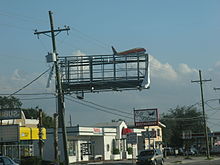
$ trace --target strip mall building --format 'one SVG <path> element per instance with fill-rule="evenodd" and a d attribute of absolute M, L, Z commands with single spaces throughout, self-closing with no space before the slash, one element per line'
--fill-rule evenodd
<path fill-rule="evenodd" d="M 152 138 L 147 138 L 142 136 L 142 132 L 146 132 L 146 129 L 141 129 L 133 128 L 129 129 L 127 124 L 123 121 L 117 121 L 119 122 L 101 123 L 96 125 L 92 127 L 83 126 L 67 127 L 68 148 L 69 158 L 69 163 L 101 159 L 99 160 L 112 160 L 127 159 L 132 158 L 132 153 L 128 152 L 129 148 L 133 148 L 133 156 L 135 157 L 140 151 L 150 147 L 162 148 L 162 127 L 166 127 L 161 123 L 157 126 L 153 126 L 147 127 L 148 131 L 154 131 L 156 135 Z M 44 159 L 53 161 L 55 156 L 54 145 L 54 129 L 47 129 L 47 139 L 45 140 L 45 144 L 44 148 L 48 149 L 44 153 Z M 126 139 L 128 133 L 137 133 L 137 144 L 129 144 Z M 62 147 L 62 143 L 59 142 L 59 149 L 62 149 L 59 151 L 61 162 L 64 158 Z M 62 139 L 62 133 L 59 129 L 59 139 Z"/>

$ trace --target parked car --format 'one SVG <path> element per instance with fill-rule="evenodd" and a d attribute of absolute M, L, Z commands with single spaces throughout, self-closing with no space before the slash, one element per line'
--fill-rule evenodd
<path fill-rule="evenodd" d="M 164 154 L 167 156 L 171 156 L 175 155 L 175 149 L 170 147 L 165 147 L 164 150 Z"/>
<path fill-rule="evenodd" d="M 190 149 L 185 151 L 185 155 L 198 155 L 199 152 L 198 151 L 196 148 L 193 147 L 191 148 Z"/>
<path fill-rule="evenodd" d="M 150 149 L 142 151 L 141 151 L 139 155 L 137 156 L 137 160 L 136 164 L 139 165 L 163 165 L 164 163 L 163 153 L 162 153 L 160 149 Z"/>
<path fill-rule="evenodd" d="M 184 156 L 185 154 L 185 152 L 183 148 L 179 148 L 178 151 L 178 155 Z"/>
<path fill-rule="evenodd" d="M 16 163 L 12 160 L 12 159 L 6 156 L 0 156 L 0 165 L 20 165 Z"/>

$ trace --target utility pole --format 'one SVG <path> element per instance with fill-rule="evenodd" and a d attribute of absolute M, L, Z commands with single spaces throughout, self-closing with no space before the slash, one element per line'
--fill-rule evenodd
<path fill-rule="evenodd" d="M 39 144 L 38 142 L 39 148 L 39 154 L 42 161 L 43 159 L 43 144 L 44 146 L 43 138 L 43 134 L 42 130 L 43 126 L 43 122 L 42 117 L 43 119 L 43 114 L 42 109 L 39 109 L 39 122 L 38 126 L 39 132 Z"/>
<path fill-rule="evenodd" d="M 59 70 L 58 61 L 58 54 L 56 48 L 55 36 L 61 32 L 70 30 L 69 26 L 62 29 L 61 28 L 55 29 L 54 28 L 52 13 L 53 12 L 49 11 L 50 25 L 50 27 L 51 29 L 47 31 L 43 31 L 39 32 L 36 30 L 34 34 L 39 35 L 39 34 L 43 34 L 48 35 L 49 32 L 51 35 L 53 51 L 52 53 L 55 57 L 54 63 L 56 75 L 56 88 L 58 104 L 58 113 L 59 127 L 63 128 L 62 129 L 63 145 L 65 161 L 65 165 L 69 165 L 69 158 L 67 148 L 67 137 L 65 124 L 64 115 L 65 111 L 64 102 L 64 95 L 62 89 L 61 82 L 61 78 Z"/>
<path fill-rule="evenodd" d="M 206 152 L 208 160 L 210 158 L 209 143 L 207 128 L 206 120 L 205 109 L 204 104 L 203 89 L 203 82 L 211 81 L 211 79 L 207 80 L 202 80 L 201 70 L 199 70 L 199 76 L 200 80 L 192 81 L 191 81 L 192 83 L 197 82 L 201 83 L 200 84 L 201 96 L 202 103 L 203 117 L 204 127 L 204 131 L 206 143 Z"/>
<path fill-rule="evenodd" d="M 58 114 L 56 113 L 54 113 L 54 154 L 55 162 L 58 163 L 59 161 L 58 146 Z"/>

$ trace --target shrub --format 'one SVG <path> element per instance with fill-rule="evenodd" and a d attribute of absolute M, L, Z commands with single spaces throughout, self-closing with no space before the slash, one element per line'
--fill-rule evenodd
<path fill-rule="evenodd" d="M 120 153 L 119 149 L 115 148 L 114 147 L 113 152 L 114 156 L 116 154 L 120 154 Z"/>
<path fill-rule="evenodd" d="M 133 148 L 132 147 L 128 147 L 127 150 L 129 155 L 133 153 Z"/>

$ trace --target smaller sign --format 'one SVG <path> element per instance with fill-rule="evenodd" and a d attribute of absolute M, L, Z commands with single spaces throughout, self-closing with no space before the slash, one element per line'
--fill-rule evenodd
<path fill-rule="evenodd" d="M 102 132 L 102 128 L 93 128 L 93 133 L 96 134 L 101 134 Z"/>
<path fill-rule="evenodd" d="M 21 109 L 0 109 L 0 120 L 17 119 L 21 119 Z"/>
<path fill-rule="evenodd" d="M 127 142 L 128 143 L 133 144 L 137 144 L 137 133 L 131 132 L 133 133 L 128 133 L 127 136 L 127 140 L 126 138 Z"/>
<path fill-rule="evenodd" d="M 156 131 L 155 130 L 153 131 L 144 131 L 142 132 L 142 136 L 145 138 L 156 138 Z"/>

